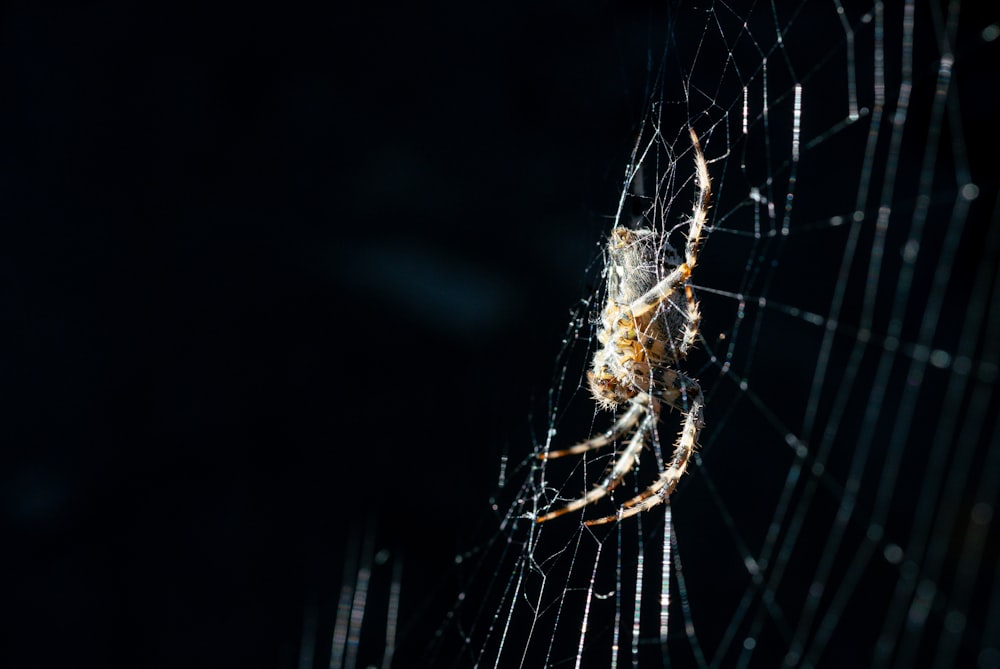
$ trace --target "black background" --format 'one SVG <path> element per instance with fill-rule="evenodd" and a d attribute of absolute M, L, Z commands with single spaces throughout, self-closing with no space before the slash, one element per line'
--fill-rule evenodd
<path fill-rule="evenodd" d="M 630 3 L 334 7 L 320 4 L 230 5 L 14 2 L 0 12 L 0 125 L 2 303 L 5 383 L 2 489 L 5 557 L 3 596 L 17 618 L 0 633 L 0 666 L 292 667 L 311 597 L 330 618 L 349 538 L 377 526 L 380 546 L 405 556 L 405 643 L 417 648 L 441 611 L 427 603 L 486 511 L 503 449 L 523 452 L 532 441 L 529 413 L 543 407 L 571 307 L 590 290 L 584 270 L 597 256 L 653 74 L 646 54 L 659 52 L 661 10 Z"/>
<path fill-rule="evenodd" d="M 3 315 L 6 453 L 2 479 L 6 555 L 4 596 L 17 620 L 0 633 L 2 666 L 283 666 L 293 661 L 309 592 L 334 600 L 349 529 L 378 520 L 383 545 L 406 550 L 407 595 L 418 605 L 471 534 L 468 522 L 482 515 L 504 446 L 527 447 L 528 412 L 547 389 L 569 309 L 587 291 L 584 275 L 615 200 L 649 78 L 643 48 L 629 41 L 650 14 L 643 8 L 561 4 L 333 7 L 337 4 L 227 5 L 92 3 L 8 3 L 0 16 Z"/>

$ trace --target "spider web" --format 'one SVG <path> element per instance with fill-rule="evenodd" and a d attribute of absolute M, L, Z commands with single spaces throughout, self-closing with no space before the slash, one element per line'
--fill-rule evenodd
<path fill-rule="evenodd" d="M 1000 359 L 998 168 L 1000 13 L 983 2 L 716 1 L 531 3 L 240 3 L 122 3 L 6 2 L 0 27 L 0 186 L 6 403 L 0 506 L 5 532 L 5 599 L 14 611 L 0 647 L 0 666 L 423 667 L 913 667 L 1000 667 L 998 366 Z M 682 245 L 694 194 L 692 128 L 708 160 L 714 196 L 693 282 L 704 315 L 696 347 L 678 367 L 704 389 L 706 419 L 695 460 L 667 504 L 620 523 L 587 528 L 579 521 L 608 514 L 655 478 L 679 428 L 680 412 L 665 412 L 659 434 L 611 497 L 540 526 L 532 518 L 590 490 L 621 446 L 543 463 L 537 456 L 603 432 L 615 416 L 596 410 L 585 384 L 602 294 L 602 250 L 614 223 L 646 222 Z"/>
<path fill-rule="evenodd" d="M 371 640 L 389 633 L 396 666 L 473 667 L 605 666 L 790 667 L 865 666 L 1000 667 L 1000 610 L 996 508 L 1000 484 L 996 380 L 1000 355 L 997 192 L 994 119 L 999 103 L 989 64 L 998 58 L 1000 26 L 961 3 L 846 3 L 833 0 L 820 3 L 679 3 L 653 10 L 626 8 L 615 15 L 622 79 L 634 100 L 629 140 L 621 142 L 591 225 L 551 226 L 565 255 L 553 267 L 582 276 L 578 303 L 565 293 L 540 297 L 550 312 L 572 307 L 561 344 L 552 338 L 550 374 L 538 393 L 517 385 L 530 403 L 530 437 L 512 426 L 487 503 L 481 489 L 471 490 L 459 505 L 488 504 L 487 513 L 465 516 L 478 534 L 461 539 L 435 602 L 446 599 L 440 617 L 425 599 L 407 606 L 406 567 L 375 555 L 375 530 L 350 542 L 330 666 L 354 666 L 361 634 L 352 598 L 368 594 L 380 572 L 392 614 L 378 619 Z M 587 528 L 579 520 L 607 515 L 654 479 L 680 425 L 678 413 L 665 414 L 658 439 L 608 500 L 539 526 L 532 518 L 579 496 L 602 477 L 615 454 L 609 449 L 543 463 L 537 454 L 569 446 L 608 428 L 614 416 L 595 411 L 584 379 L 601 304 L 601 243 L 613 224 L 650 216 L 680 247 L 694 194 L 690 126 L 701 140 L 713 182 L 713 203 L 693 283 L 704 314 L 698 346 L 679 366 L 704 388 L 706 424 L 693 465 L 668 503 L 618 524 Z M 316 627 L 306 624 L 300 666 L 310 666 Z M 518 406 L 507 387 L 500 407 Z"/>

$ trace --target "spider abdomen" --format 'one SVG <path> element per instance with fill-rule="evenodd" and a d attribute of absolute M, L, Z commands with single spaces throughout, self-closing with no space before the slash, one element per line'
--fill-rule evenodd
<path fill-rule="evenodd" d="M 651 394 L 658 383 L 661 372 L 678 359 L 677 346 L 684 333 L 684 312 L 667 301 L 656 308 L 634 317 L 629 305 L 649 292 L 680 262 L 674 250 L 662 240 L 662 236 L 649 229 L 634 230 L 622 227 L 614 230 L 608 243 L 606 273 L 606 301 L 597 338 L 602 347 L 595 353 L 588 379 L 592 396 L 602 408 L 611 409 L 630 401 L 640 393 Z"/>

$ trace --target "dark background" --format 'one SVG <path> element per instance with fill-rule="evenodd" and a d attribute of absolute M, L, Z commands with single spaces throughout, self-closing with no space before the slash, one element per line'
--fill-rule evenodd
<path fill-rule="evenodd" d="M 334 8 L 333 4 L 211 5 L 13 2 L 0 9 L 0 270 L 3 283 L 4 460 L 0 479 L 6 560 L 2 596 L 16 618 L 0 632 L 0 667 L 295 667 L 307 612 L 316 611 L 320 635 L 328 634 L 346 558 L 371 531 L 377 547 L 403 559 L 402 645 L 415 653 L 447 610 L 452 558 L 477 543 L 504 452 L 524 455 L 535 436 L 529 415 L 543 409 L 572 307 L 593 288 L 584 270 L 597 258 L 662 46 L 663 6 L 613 2 L 423 5 Z M 975 166 L 994 156 L 995 133 L 971 148 Z M 991 119 L 995 95 L 971 109 L 970 124 Z M 992 201 L 996 179 L 983 182 L 983 198 Z M 801 16 L 798 35 L 808 35 L 808 15 Z M 793 292 L 789 304 L 811 304 Z"/>
<path fill-rule="evenodd" d="M 407 596 L 416 615 L 487 506 L 503 447 L 528 448 L 528 413 L 547 389 L 570 307 L 589 290 L 583 275 L 614 205 L 649 78 L 644 51 L 651 44 L 645 7 L 559 4 L 333 7 L 334 3 L 254 5 L 13 2 L 0 11 L 0 185 L 5 460 L 0 479 L 6 558 L 2 596 L 16 619 L 0 633 L 0 666 L 289 667 L 295 657 L 308 593 L 333 603 L 349 531 L 376 523 L 382 547 L 406 551 Z"/>

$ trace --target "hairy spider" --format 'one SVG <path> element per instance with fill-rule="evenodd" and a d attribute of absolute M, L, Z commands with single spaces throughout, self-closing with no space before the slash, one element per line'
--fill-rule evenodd
<path fill-rule="evenodd" d="M 711 192 L 707 165 L 695 131 L 690 131 L 695 157 L 695 178 L 697 193 L 688 228 L 683 258 L 667 241 L 668 230 L 614 228 L 607 243 L 605 269 L 606 297 L 597 338 L 599 345 L 587 375 L 592 396 L 600 408 L 612 411 L 625 404 L 627 408 L 606 432 L 566 449 L 539 454 L 541 459 L 552 459 L 601 448 L 631 433 L 625 447 L 602 480 L 588 492 L 558 509 L 535 518 L 540 523 L 577 510 L 603 498 L 631 471 L 647 441 L 655 438 L 663 404 L 682 412 L 682 426 L 671 457 L 655 481 L 640 494 L 625 502 L 616 514 L 586 521 L 586 525 L 602 524 L 634 516 L 667 500 L 687 468 L 703 424 L 703 398 L 698 382 L 674 368 L 685 359 L 699 332 L 700 313 L 690 281 L 710 204 Z"/>

